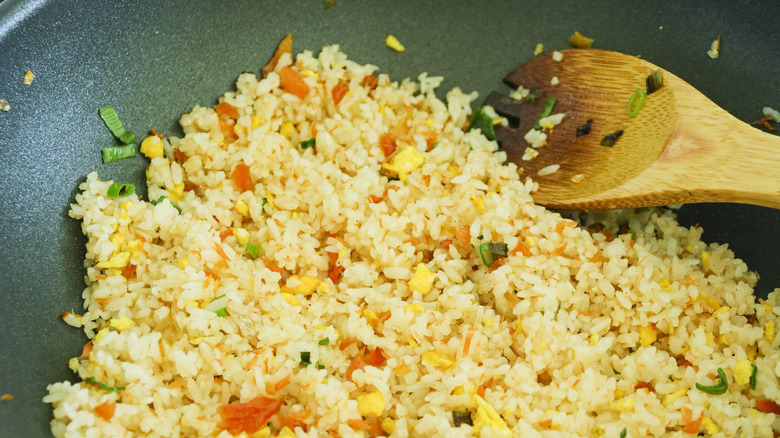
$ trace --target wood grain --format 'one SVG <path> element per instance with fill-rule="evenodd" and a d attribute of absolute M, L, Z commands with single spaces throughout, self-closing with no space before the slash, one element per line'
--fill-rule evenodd
<path fill-rule="evenodd" d="M 738 202 L 780 208 L 780 137 L 765 133 L 736 119 L 677 76 L 663 69 L 664 87 L 648 96 L 645 105 L 635 118 L 629 118 L 627 105 L 632 92 L 637 88 L 645 89 L 645 78 L 660 67 L 632 56 L 607 50 L 563 50 L 563 61 L 555 62 L 549 54 L 535 58 L 508 75 L 505 80 L 512 86 L 541 87 L 543 97 L 529 107 L 516 130 L 508 129 L 499 134 L 509 159 L 524 168 L 525 173 L 539 183 L 539 190 L 532 195 L 537 203 L 559 209 L 604 209 L 704 202 Z M 521 138 L 535 122 L 546 96 L 555 96 L 559 100 L 553 113 L 565 112 L 564 122 L 548 136 L 548 145 L 539 149 L 540 155 L 529 162 L 520 159 L 528 144 Z M 624 132 L 613 148 L 598 145 L 604 135 L 622 128 Z M 588 119 L 593 119 L 593 129 L 589 135 L 576 138 L 576 129 Z M 559 172 L 544 177 L 536 175 L 537 170 L 552 164 L 561 164 Z M 577 184 L 570 180 L 576 174 L 585 174 L 585 180 Z M 551 86 L 550 78 L 558 76 L 559 85 Z"/>

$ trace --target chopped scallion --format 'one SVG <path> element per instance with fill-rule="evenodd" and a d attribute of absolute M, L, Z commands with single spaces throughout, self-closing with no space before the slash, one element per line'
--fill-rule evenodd
<path fill-rule="evenodd" d="M 217 309 L 215 312 L 218 317 L 224 317 L 228 315 L 227 310 L 224 306 L 223 308 Z"/>
<path fill-rule="evenodd" d="M 752 370 L 751 375 L 749 381 L 749 385 L 752 391 L 756 389 L 757 371 L 757 367 L 755 364 L 751 364 Z"/>
<path fill-rule="evenodd" d="M 101 382 L 97 381 L 95 377 L 88 377 L 85 379 L 83 379 L 87 382 L 94 383 L 102 389 L 110 392 L 114 392 L 118 391 L 123 390 L 126 388 L 122 386 L 113 387 L 105 384 Z"/>
<path fill-rule="evenodd" d="M 540 121 L 545 118 L 551 115 L 554 108 L 557 102 L 557 98 L 553 97 L 548 97 L 545 102 L 544 106 L 533 128 L 540 131 L 542 128 Z"/>
<path fill-rule="evenodd" d="M 484 242 L 480 244 L 479 249 L 480 256 L 485 266 L 489 266 L 495 261 L 495 257 L 491 250 L 491 244 L 488 242 Z"/>
<path fill-rule="evenodd" d="M 471 412 L 467 410 L 454 410 L 452 412 L 453 422 L 456 427 L 460 427 L 463 423 L 468 425 L 473 426 L 473 421 L 471 416 Z"/>
<path fill-rule="evenodd" d="M 696 381 L 695 385 L 697 389 L 708 394 L 715 395 L 721 395 L 726 393 L 728 389 L 728 385 L 727 380 L 725 373 L 722 368 L 719 367 L 717 370 L 719 381 L 717 384 L 709 386 L 702 385 Z"/>
<path fill-rule="evenodd" d="M 661 70 L 654 70 L 646 79 L 646 94 L 651 94 L 659 89 L 663 86 L 663 78 Z"/>
<path fill-rule="evenodd" d="M 321 364 L 318 364 L 316 365 L 317 369 L 321 370 L 325 368 L 325 365 Z"/>
<path fill-rule="evenodd" d="M 300 363 L 302 366 L 306 366 L 311 365 L 311 356 L 310 358 L 311 353 L 309 352 L 301 352 L 300 355 L 301 358 Z"/>
<path fill-rule="evenodd" d="M 306 149 L 310 147 L 312 147 L 316 145 L 316 140 L 315 138 L 311 138 L 307 140 L 305 140 L 300 142 L 300 146 L 302 149 Z"/>
<path fill-rule="evenodd" d="M 121 146 L 114 146 L 106 147 L 101 150 L 102 154 L 103 162 L 107 163 L 127 158 L 136 156 L 135 145 L 133 144 L 126 144 Z"/>
<path fill-rule="evenodd" d="M 470 130 L 475 128 L 479 129 L 486 138 L 491 141 L 496 139 L 496 136 L 493 123 L 491 116 L 484 112 L 482 107 L 479 107 L 473 112 L 471 122 L 468 128 Z"/>
<path fill-rule="evenodd" d="M 623 428 L 620 433 L 620 438 L 626 438 L 627 436 L 627 429 L 625 428 Z"/>
<path fill-rule="evenodd" d="M 628 104 L 628 114 L 631 119 L 637 116 L 644 105 L 646 101 L 647 97 L 647 93 L 640 88 L 635 89 L 630 98 Z"/>
<path fill-rule="evenodd" d="M 318 344 L 322 346 L 327 345 L 328 345 L 329 341 L 329 338 L 327 337 L 318 341 Z"/>
<path fill-rule="evenodd" d="M 588 119 L 586 123 L 585 124 L 578 127 L 576 133 L 576 137 L 578 137 L 586 135 L 590 133 L 592 128 L 593 119 Z"/>
<path fill-rule="evenodd" d="M 132 195 L 135 191 L 135 185 L 131 184 L 112 183 L 109 187 L 106 194 L 110 197 L 120 197 L 118 198 L 126 197 Z"/>
<path fill-rule="evenodd" d="M 168 198 L 166 196 L 162 195 L 156 200 L 154 200 L 150 201 L 152 205 L 156 205 Z M 180 207 L 179 207 L 174 203 L 169 200 L 169 201 L 174 208 L 180 213 L 182 213 L 182 211 Z"/>
<path fill-rule="evenodd" d="M 600 145 L 602 146 L 606 146 L 610 147 L 614 146 L 617 140 L 624 132 L 623 130 L 619 130 L 608 134 L 601 140 Z"/>
<path fill-rule="evenodd" d="M 259 245 L 255 245 L 251 243 L 247 245 L 245 249 L 244 254 L 248 254 L 252 259 L 257 259 L 260 255 L 264 253 L 263 249 Z"/>
<path fill-rule="evenodd" d="M 226 306 L 229 300 L 225 293 L 213 299 L 206 305 L 205 309 L 213 312 L 219 317 L 224 317 L 228 315 Z"/>
<path fill-rule="evenodd" d="M 113 106 L 109 105 L 99 110 L 99 114 L 114 136 L 118 138 L 124 144 L 131 144 L 135 143 L 136 139 L 135 135 L 124 128 Z"/>
<path fill-rule="evenodd" d="M 491 242 L 490 247 L 491 253 L 495 256 L 499 256 L 506 257 L 508 253 L 508 244 L 501 242 Z"/>

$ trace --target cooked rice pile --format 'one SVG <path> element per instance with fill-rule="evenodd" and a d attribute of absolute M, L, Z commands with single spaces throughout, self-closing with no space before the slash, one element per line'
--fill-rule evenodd
<path fill-rule="evenodd" d="M 776 401 L 780 399 L 779 288 L 764 302 L 756 302 L 752 289 L 758 278 L 724 245 L 702 243 L 700 228 L 681 228 L 670 209 L 642 209 L 576 216 L 572 221 L 532 203 L 533 185 L 478 130 L 464 131 L 474 96 L 453 88 L 444 103 L 432 93 L 440 77 L 391 83 L 386 75 L 372 76 L 375 66 L 355 64 L 333 45 L 318 54 L 285 55 L 264 80 L 245 72 L 216 109 L 197 107 L 180 119 L 186 136 L 165 139 L 165 157 L 154 158 L 147 172 L 150 200 L 168 197 L 153 205 L 136 197 L 109 198 L 108 184 L 91 172 L 69 214 L 82 221 L 88 241 L 84 316 L 66 315 L 65 320 L 83 329 L 92 340 L 70 364 L 82 381 L 51 384 L 45 401 L 53 404 L 55 436 L 341 436 L 621 436 L 684 436 L 683 430 L 718 436 L 771 436 L 780 429 Z M 291 64 L 309 88 L 302 100 L 279 83 Z M 725 372 L 728 389 L 722 396 L 705 393 L 694 385 L 717 385 L 719 367 Z M 252 180 L 247 192 L 242 174 L 247 168 Z M 756 364 L 755 389 L 750 388 L 751 365 Z M 315 137 L 313 148 L 300 144 Z"/>

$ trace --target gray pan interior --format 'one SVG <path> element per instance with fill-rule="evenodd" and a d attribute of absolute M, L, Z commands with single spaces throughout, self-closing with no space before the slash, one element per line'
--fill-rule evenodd
<path fill-rule="evenodd" d="M 79 223 L 67 217 L 68 206 L 88 172 L 97 169 L 101 177 L 143 185 L 144 157 L 101 165 L 99 149 L 115 142 L 97 115 L 97 108 L 113 103 L 127 128 L 141 136 L 153 127 L 164 133 L 178 133 L 178 116 L 197 104 L 213 104 L 244 70 L 258 72 L 284 34 L 294 33 L 294 50 L 318 50 L 324 45 L 338 42 L 352 59 L 377 65 L 396 80 L 425 71 L 446 77 L 442 91 L 454 86 L 479 91 L 482 99 L 492 90 L 506 91 L 501 78 L 531 57 L 536 43 L 544 43 L 546 50 L 562 49 L 575 29 L 597 40 L 594 46 L 639 55 L 681 76 L 735 116 L 747 122 L 760 118 L 762 106 L 780 107 L 780 17 L 774 1 L 530 1 L 446 2 L 336 0 L 336 5 L 326 10 L 322 0 L 274 1 L 167 2 L 141 1 L 92 2 L 83 0 L 37 1 L 6 0 L 0 3 L 0 97 L 10 101 L 12 112 L 0 112 L 0 164 L 0 394 L 11 393 L 14 399 L 0 402 L 0 436 L 29 437 L 49 436 L 50 407 L 41 402 L 47 383 L 73 378 L 66 361 L 79 354 L 86 337 L 60 320 L 61 311 L 82 308 L 84 242 Z M 679 214 L 683 224 L 704 226 L 704 240 L 729 243 L 736 254 L 762 275 L 756 293 L 763 296 L 780 284 L 778 257 L 780 211 L 750 206 L 713 204 L 684 206 Z M 722 57 L 713 61 L 705 53 L 716 36 L 722 35 Z M 383 43 L 389 33 L 407 45 L 403 53 L 392 52 Z M 37 75 L 31 86 L 22 85 L 22 76 L 28 68 Z"/>

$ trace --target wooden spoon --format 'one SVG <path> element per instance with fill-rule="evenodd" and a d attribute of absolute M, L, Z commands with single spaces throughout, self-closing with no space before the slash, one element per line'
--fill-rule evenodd
<path fill-rule="evenodd" d="M 500 114 L 507 105 L 520 120 L 517 128 L 498 128 L 496 134 L 510 161 L 514 162 L 539 184 L 539 190 L 533 193 L 534 202 L 553 208 L 585 210 L 621 208 L 704 202 L 738 202 L 780 208 L 780 137 L 763 132 L 733 117 L 679 77 L 637 57 L 610 51 L 591 49 L 561 50 L 562 61 L 554 61 L 551 54 L 537 57 L 510 73 L 505 79 L 509 85 L 541 88 L 541 96 L 535 103 L 516 105 L 490 97 Z M 522 156 L 529 145 L 523 138 L 536 121 L 546 100 L 550 96 L 558 98 L 553 114 L 565 112 L 564 121 L 548 134 L 547 145 L 538 149 L 539 155 L 531 160 L 523 160 Z M 636 88 L 645 89 L 646 78 L 655 70 L 662 70 L 663 87 L 648 95 L 645 104 L 636 117 L 629 118 L 628 101 Z M 603 136 L 618 130 L 624 131 L 613 147 L 600 146 Z M 593 127 L 588 135 L 577 137 L 576 131 L 591 118 Z M 536 174 L 540 169 L 556 164 L 561 166 L 557 172 L 544 176 Z M 551 85 L 552 77 L 557 77 L 558 85 Z"/>

